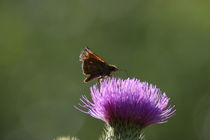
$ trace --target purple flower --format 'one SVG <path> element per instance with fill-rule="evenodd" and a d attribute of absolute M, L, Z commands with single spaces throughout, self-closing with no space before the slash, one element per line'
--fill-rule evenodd
<path fill-rule="evenodd" d="M 168 106 L 169 101 L 170 99 L 155 86 L 147 83 L 148 82 L 142 82 L 136 79 L 129 79 L 129 78 L 125 80 L 117 78 L 110 78 L 102 80 L 101 84 L 96 84 L 90 88 L 91 92 L 92 102 L 88 100 L 86 96 L 82 96 L 81 101 L 83 104 L 79 105 L 84 109 L 80 111 L 84 112 L 96 118 L 104 121 L 107 123 L 111 123 L 119 120 L 123 122 L 137 124 L 141 129 L 149 125 L 154 124 L 163 123 L 167 121 L 167 119 L 174 115 L 176 110 L 175 111 L 174 106 Z"/>

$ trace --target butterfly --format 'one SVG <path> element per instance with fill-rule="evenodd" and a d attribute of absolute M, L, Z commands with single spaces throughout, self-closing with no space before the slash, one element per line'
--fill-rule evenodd
<path fill-rule="evenodd" d="M 98 78 L 99 79 L 103 79 L 104 77 L 111 76 L 112 72 L 114 72 L 118 70 L 119 69 L 115 66 L 110 64 L 108 64 L 103 60 L 99 57 L 92 51 L 88 48 L 87 47 L 83 49 L 80 55 L 80 61 L 82 61 L 82 64 L 83 74 L 87 76 L 84 80 L 84 82 L 88 82 Z"/>

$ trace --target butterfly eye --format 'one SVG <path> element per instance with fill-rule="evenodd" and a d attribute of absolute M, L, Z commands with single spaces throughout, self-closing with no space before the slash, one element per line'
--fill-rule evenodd
<path fill-rule="evenodd" d="M 117 71 L 118 69 L 114 66 L 110 66 L 109 69 L 111 71 Z"/>

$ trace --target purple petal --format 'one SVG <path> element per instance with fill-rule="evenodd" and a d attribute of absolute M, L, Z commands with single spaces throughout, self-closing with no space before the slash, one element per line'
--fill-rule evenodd
<path fill-rule="evenodd" d="M 117 78 L 111 78 L 105 79 L 99 85 L 95 85 L 90 88 L 91 93 L 92 101 L 88 100 L 86 96 L 82 96 L 81 101 L 84 104 L 79 106 L 83 108 L 88 111 L 79 110 L 90 115 L 95 118 L 100 119 L 108 123 L 118 120 L 135 123 L 139 125 L 142 128 L 152 124 L 165 123 L 168 119 L 174 115 L 176 111 L 174 106 L 168 106 L 169 100 L 170 100 L 165 93 L 163 93 L 155 86 L 151 85 L 146 82 L 142 82 L 136 79 L 129 79 L 124 80 Z"/>

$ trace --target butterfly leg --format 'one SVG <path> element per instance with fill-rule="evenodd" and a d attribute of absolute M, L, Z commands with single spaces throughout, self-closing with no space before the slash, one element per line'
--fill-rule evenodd
<path fill-rule="evenodd" d="M 100 82 L 103 80 L 101 78 L 97 78 L 99 79 L 97 80 L 100 85 Z"/>
<path fill-rule="evenodd" d="M 105 76 L 102 76 L 98 78 L 98 83 L 97 81 L 98 87 L 99 89 L 101 85 L 101 83 L 105 78 Z"/>
<path fill-rule="evenodd" d="M 100 78 L 98 78 L 97 81 L 97 87 L 100 89 L 102 79 Z"/>

